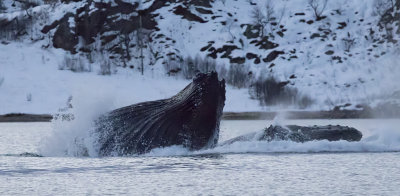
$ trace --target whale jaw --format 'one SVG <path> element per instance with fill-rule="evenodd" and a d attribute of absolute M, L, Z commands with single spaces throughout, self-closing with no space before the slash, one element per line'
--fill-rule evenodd
<path fill-rule="evenodd" d="M 164 147 L 175 145 L 181 145 L 191 150 L 196 150 L 204 148 L 214 147 L 218 141 L 219 131 L 219 124 L 225 100 L 225 80 L 219 81 L 216 71 L 205 74 L 201 73 L 196 75 L 192 82 L 176 95 L 168 99 L 140 103 L 117 109 L 103 116 L 96 121 L 97 125 L 95 132 L 98 138 L 96 144 L 100 156 L 117 156 L 146 153 L 155 148 Z"/>

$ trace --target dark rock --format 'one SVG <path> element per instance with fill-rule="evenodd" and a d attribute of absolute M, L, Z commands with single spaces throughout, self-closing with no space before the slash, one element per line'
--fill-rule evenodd
<path fill-rule="evenodd" d="M 341 25 L 336 29 L 344 29 L 347 25 L 347 23 L 345 22 L 340 22 L 337 24 Z"/>
<path fill-rule="evenodd" d="M 321 37 L 319 33 L 314 33 L 309 37 L 312 39 L 319 37 Z"/>
<path fill-rule="evenodd" d="M 256 43 L 256 46 L 259 46 L 260 49 L 262 49 L 266 50 L 275 48 L 279 46 L 278 44 L 274 43 L 269 41 L 267 36 L 264 37 L 259 41 Z"/>
<path fill-rule="evenodd" d="M 180 6 L 175 7 L 173 13 L 177 15 L 181 15 L 184 18 L 190 21 L 193 21 L 201 23 L 205 23 L 208 21 L 205 21 L 200 17 L 192 13 L 188 8 L 184 8 L 184 7 L 180 5 Z"/>
<path fill-rule="evenodd" d="M 200 49 L 201 52 L 202 50 L 202 52 L 207 50 L 213 45 L 211 43 L 206 46 Z"/>
<path fill-rule="evenodd" d="M 240 64 L 244 64 L 246 60 L 244 57 L 233 57 L 235 58 L 230 58 L 230 63 Z"/>
<path fill-rule="evenodd" d="M 256 58 L 259 56 L 253 53 L 247 53 L 246 56 L 247 59 L 251 59 Z"/>
<path fill-rule="evenodd" d="M 79 2 L 84 0 L 61 0 L 61 2 L 66 3 L 75 2 Z"/>
<path fill-rule="evenodd" d="M 254 44 L 258 42 L 257 40 L 254 40 L 250 41 L 250 44 Z"/>
<path fill-rule="evenodd" d="M 267 57 L 262 60 L 265 62 L 270 62 L 276 59 L 280 54 L 284 54 L 284 52 L 282 51 L 277 51 L 275 50 L 273 51 L 267 55 Z"/>
<path fill-rule="evenodd" d="M 225 53 L 220 57 L 223 58 L 230 58 L 230 54 L 231 54 L 233 50 L 237 49 L 239 48 L 235 45 L 225 45 L 221 48 L 219 48 L 213 51 L 208 55 L 212 57 L 216 56 L 215 57 L 215 58 L 217 57 L 217 53 Z"/>
<path fill-rule="evenodd" d="M 68 18 L 73 17 L 74 17 L 74 14 L 69 12 L 70 13 L 65 14 L 60 20 L 55 20 L 52 24 L 48 25 L 45 25 L 41 31 L 41 32 L 45 34 L 49 32 L 51 30 L 55 28 L 61 23 L 63 23 L 68 22 Z"/>
<path fill-rule="evenodd" d="M 56 48 L 61 48 L 65 50 L 69 51 L 72 53 L 76 53 L 75 48 L 75 47 L 78 43 L 78 38 L 75 34 L 71 33 L 71 30 L 69 26 L 69 22 L 67 21 L 62 23 L 61 23 L 54 34 L 53 39 L 53 46 Z"/>
<path fill-rule="evenodd" d="M 326 18 L 326 16 L 319 16 L 321 17 L 317 17 L 316 20 L 317 21 L 318 21 L 322 20 Z"/>
<path fill-rule="evenodd" d="M 194 9 L 197 9 L 195 10 L 202 14 L 212 14 L 214 13 L 210 10 L 205 9 L 198 7 Z"/>
<path fill-rule="evenodd" d="M 212 8 L 211 2 L 214 0 L 190 0 L 187 4 L 191 5 L 190 4 L 197 6 L 205 7 L 208 8 Z"/>
<path fill-rule="evenodd" d="M 212 16 L 211 19 L 214 20 L 217 18 L 221 17 L 223 16 Z"/>
<path fill-rule="evenodd" d="M 343 63 L 342 58 L 339 56 L 334 56 L 333 55 L 332 60 L 335 60 L 339 63 Z"/>
<path fill-rule="evenodd" d="M 41 33 L 47 33 L 51 30 L 57 28 L 56 32 L 53 38 L 53 45 L 57 48 L 61 48 L 75 53 L 75 48 L 78 42 L 77 37 L 83 38 L 84 44 L 87 45 L 93 43 L 96 37 L 100 35 L 102 40 L 102 44 L 110 43 L 118 37 L 117 34 L 126 35 L 138 29 L 139 27 L 139 16 L 132 15 L 129 19 L 120 18 L 116 15 L 121 14 L 129 14 L 135 12 L 141 15 L 143 28 L 149 30 L 158 30 L 157 23 L 154 18 L 157 14 L 152 14 L 152 12 L 162 7 L 167 1 L 155 1 L 151 6 L 144 10 L 137 11 L 138 3 L 128 3 L 121 0 L 114 0 L 115 4 L 102 2 L 87 1 L 85 5 L 78 9 L 75 14 L 71 13 L 65 14 L 63 18 L 55 21 L 50 25 L 44 26 Z M 120 51 L 118 46 L 109 46 L 109 51 Z M 75 27 L 71 29 L 68 20 L 73 19 L 75 23 Z M 102 36 L 106 32 L 114 32 L 110 35 Z"/>
<path fill-rule="evenodd" d="M 326 55 L 330 55 L 334 54 L 334 51 L 330 50 L 329 50 L 325 52 Z"/>
<path fill-rule="evenodd" d="M 103 43 L 103 45 L 109 43 L 118 37 L 116 36 L 118 35 L 112 34 L 110 35 L 102 36 L 101 39 L 103 41 L 102 45 Z"/>
<path fill-rule="evenodd" d="M 260 27 L 256 25 L 254 25 L 246 24 L 246 29 L 244 33 L 243 33 L 247 38 L 248 39 L 253 39 L 258 37 L 260 33 L 259 31 Z"/>
<path fill-rule="evenodd" d="M 218 58 L 217 57 L 217 53 L 211 53 L 206 56 L 208 56 L 214 59 Z"/>

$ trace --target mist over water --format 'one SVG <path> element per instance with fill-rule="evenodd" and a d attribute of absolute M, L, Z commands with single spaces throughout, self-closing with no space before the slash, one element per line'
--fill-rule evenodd
<path fill-rule="evenodd" d="M 52 131 L 49 137 L 43 138 L 39 150 L 40 154 L 47 156 L 89 156 L 96 157 L 97 153 L 94 146 L 95 142 L 95 135 L 93 134 L 94 122 L 97 119 L 102 115 L 114 108 L 114 99 L 110 93 L 106 90 L 111 88 L 93 89 L 89 91 L 78 88 L 75 92 L 75 95 L 72 101 L 73 108 L 65 112 L 72 113 L 75 118 L 71 121 L 67 121 L 60 118 L 52 121 Z"/>

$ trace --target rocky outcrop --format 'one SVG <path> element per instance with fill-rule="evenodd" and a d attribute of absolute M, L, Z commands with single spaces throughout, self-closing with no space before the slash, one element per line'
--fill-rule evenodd
<path fill-rule="evenodd" d="M 177 15 L 181 15 L 184 18 L 190 21 L 193 21 L 202 23 L 206 23 L 206 21 L 205 21 L 200 17 L 194 14 L 187 9 L 189 8 L 185 8 L 182 6 L 179 6 L 175 7 L 174 13 Z"/>
<path fill-rule="evenodd" d="M 275 50 L 271 52 L 267 55 L 267 57 L 262 60 L 265 62 L 270 62 L 276 59 L 279 55 L 284 54 L 284 52 L 282 51 L 277 51 Z"/>
<path fill-rule="evenodd" d="M 99 34 L 103 43 L 108 43 L 116 39 L 121 35 L 127 35 L 139 29 L 140 25 L 140 17 L 142 21 L 142 28 L 152 31 L 157 30 L 157 23 L 153 18 L 157 15 L 152 13 L 155 10 L 163 6 L 165 2 L 157 1 L 148 8 L 144 10 L 138 11 L 138 3 L 128 3 L 121 0 L 115 0 L 114 4 L 110 2 L 97 2 L 89 1 L 81 8 L 77 9 L 75 13 L 66 13 L 62 19 L 53 22 L 52 24 L 44 26 L 41 33 L 47 33 L 56 28 L 53 38 L 53 44 L 55 48 L 61 48 L 74 53 L 82 48 L 76 48 L 78 44 L 78 37 L 81 37 L 85 46 L 93 43 Z M 130 18 L 117 17 L 121 14 L 130 15 Z"/>

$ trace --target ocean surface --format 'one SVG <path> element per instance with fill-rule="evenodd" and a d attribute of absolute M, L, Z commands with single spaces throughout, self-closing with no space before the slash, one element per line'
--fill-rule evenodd
<path fill-rule="evenodd" d="M 278 120 L 273 121 L 263 120 L 221 121 L 220 142 L 240 135 L 263 129 L 271 124 L 328 125 L 347 125 L 359 129 L 363 134 L 363 139 L 359 142 L 340 141 L 336 142 L 320 141 L 297 143 L 286 141 L 262 142 L 257 141 L 241 142 L 226 146 L 192 152 L 178 146 L 154 150 L 147 154 L 139 156 L 98 158 L 93 152 L 84 157 L 79 152 L 79 147 L 74 146 L 74 138 L 81 137 L 86 139 L 82 145 L 90 145 L 90 139 L 79 131 L 83 124 L 70 125 L 57 123 L 0 123 L 0 195 L 400 195 L 400 119 L 351 119 L 349 120 Z M 34 157 L 37 153 L 44 157 Z"/>

